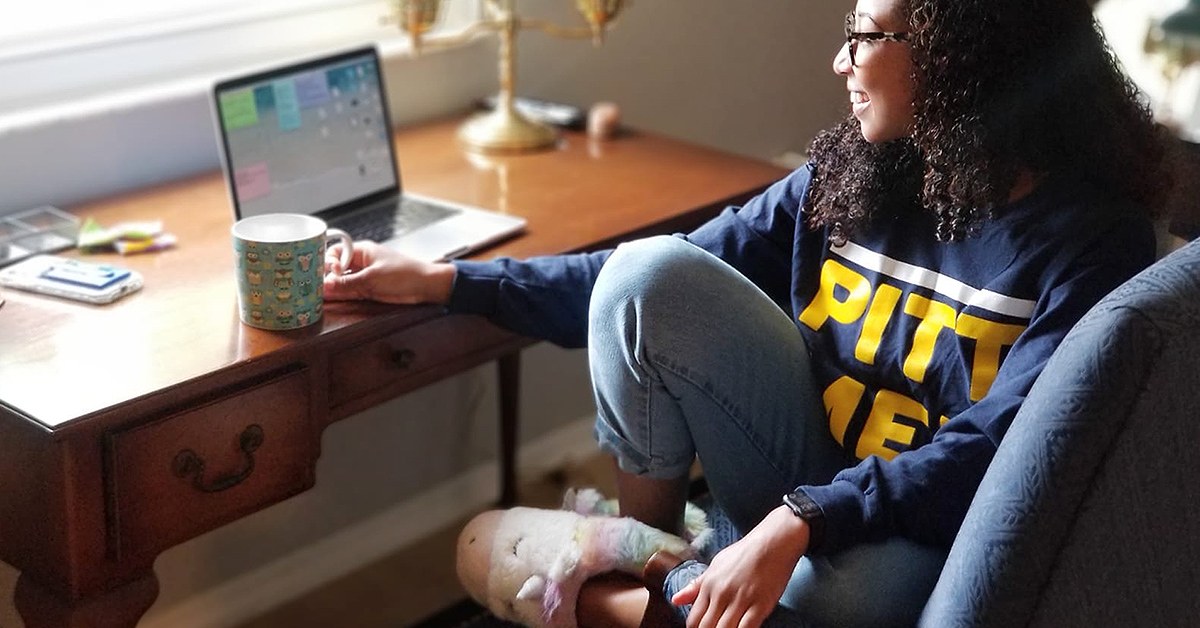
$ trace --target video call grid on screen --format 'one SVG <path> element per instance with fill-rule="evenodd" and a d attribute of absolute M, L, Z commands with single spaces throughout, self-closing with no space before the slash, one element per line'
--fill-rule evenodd
<path fill-rule="evenodd" d="M 395 169 L 390 150 L 390 134 L 375 54 L 369 52 L 286 73 L 217 88 L 217 106 L 240 217 L 279 212 L 310 214 L 396 186 Z"/>

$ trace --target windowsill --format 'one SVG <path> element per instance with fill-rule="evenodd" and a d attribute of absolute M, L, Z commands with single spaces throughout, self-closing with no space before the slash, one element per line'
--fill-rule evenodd
<path fill-rule="evenodd" d="M 48 204 L 63 207 L 220 168 L 208 92 L 215 80 L 265 66 L 258 64 L 205 72 L 152 85 L 121 90 L 0 115 L 0 164 L 0 188 L 6 191 L 0 202 L 0 215 Z M 480 45 L 477 39 L 462 45 L 412 56 L 406 38 L 396 37 L 377 44 L 382 57 L 393 125 L 402 125 L 463 109 L 495 88 L 495 47 Z M 350 45 L 333 48 L 314 48 L 290 58 L 309 58 L 331 49 L 348 49 Z"/>
<path fill-rule="evenodd" d="M 19 108 L 13 112 L 0 114 L 0 138 L 10 131 L 25 130 L 59 122 L 82 119 L 137 108 L 148 108 L 160 103 L 198 97 L 207 97 L 212 85 L 219 80 L 269 66 L 285 64 L 290 61 L 319 56 L 326 53 L 353 47 L 348 43 L 342 46 L 296 51 L 290 54 L 276 56 L 273 61 L 198 71 L 185 77 L 168 78 L 143 85 L 75 98 L 71 98 L 52 104 Z M 379 41 L 376 45 L 385 64 L 406 60 L 415 60 L 407 37 L 398 36 L 390 39 Z M 421 52 L 423 57 L 452 51 L 453 47 Z M 473 45 L 478 38 L 461 46 Z"/>

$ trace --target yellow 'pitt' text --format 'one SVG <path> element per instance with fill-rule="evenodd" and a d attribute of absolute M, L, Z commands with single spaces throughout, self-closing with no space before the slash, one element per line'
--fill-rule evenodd
<path fill-rule="evenodd" d="M 951 330 L 960 337 L 974 340 L 969 397 L 973 403 L 986 395 L 998 372 L 1003 348 L 1012 345 L 1025 329 L 1024 325 L 1000 323 L 957 311 L 949 305 L 911 292 L 903 302 L 902 314 L 919 320 L 901 370 L 912 382 L 923 383 L 942 330 Z M 863 364 L 873 365 L 884 333 L 897 313 L 903 293 L 896 287 L 882 283 L 876 288 L 861 274 L 832 259 L 823 264 L 818 293 L 797 319 L 815 332 L 831 319 L 843 325 L 862 323 L 854 352 L 855 358 Z M 912 444 L 916 431 L 912 426 L 896 421 L 897 417 L 910 417 L 935 430 L 949 419 L 944 416 L 939 417 L 936 425 L 930 423 L 928 410 L 919 402 L 906 395 L 888 390 L 879 390 L 874 397 L 868 418 L 855 448 L 855 455 L 861 459 L 873 454 L 889 460 Z M 823 401 L 829 415 L 832 433 L 839 442 L 844 444 L 848 425 L 866 390 L 866 386 L 848 376 L 843 376 L 827 387 L 823 394 Z M 838 298 L 839 287 L 845 294 Z"/>

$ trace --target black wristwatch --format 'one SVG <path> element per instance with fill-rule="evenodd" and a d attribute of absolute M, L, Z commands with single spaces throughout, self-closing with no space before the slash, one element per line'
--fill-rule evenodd
<path fill-rule="evenodd" d="M 807 553 L 814 548 L 818 547 L 823 539 L 825 524 L 824 514 L 819 505 L 814 501 L 803 491 L 797 490 L 784 495 L 782 502 L 789 507 L 796 516 L 805 520 L 809 527 L 810 534 Z"/>

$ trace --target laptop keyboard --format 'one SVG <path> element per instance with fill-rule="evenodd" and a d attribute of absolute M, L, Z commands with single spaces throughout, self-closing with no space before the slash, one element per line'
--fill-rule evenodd
<path fill-rule="evenodd" d="M 402 197 L 398 204 L 360 211 L 342 221 L 337 226 L 346 231 L 356 240 L 370 240 L 382 242 L 458 213 L 457 209 L 406 197 Z"/>

